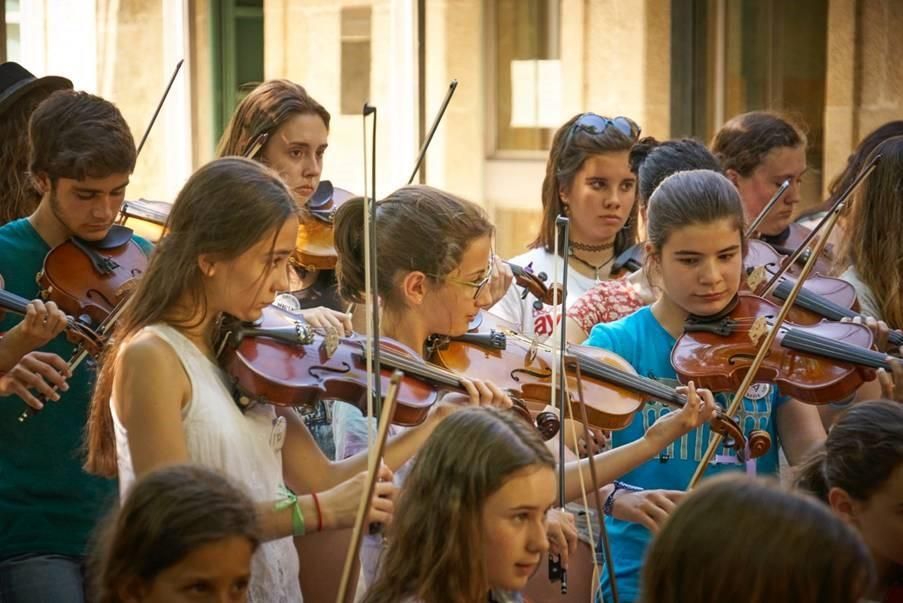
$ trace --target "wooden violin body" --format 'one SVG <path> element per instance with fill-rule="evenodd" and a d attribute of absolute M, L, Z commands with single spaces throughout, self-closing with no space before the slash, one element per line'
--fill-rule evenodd
<path fill-rule="evenodd" d="M 64 312 L 81 320 L 87 316 L 87 325 L 96 326 L 103 322 L 109 314 L 134 288 L 147 267 L 148 259 L 142 249 L 132 238 L 132 230 L 115 224 L 105 239 L 96 243 L 87 242 L 72 238 L 52 249 L 45 258 L 42 269 L 37 278 L 43 298 L 54 301 Z"/>
<path fill-rule="evenodd" d="M 778 236 L 763 237 L 764 241 L 770 245 L 776 251 L 784 256 L 789 257 L 802 245 L 811 232 L 808 228 L 797 223 L 790 223 L 785 231 Z M 821 274 L 830 274 L 834 259 L 832 246 L 827 244 L 815 263 L 814 271 Z M 811 253 L 811 248 L 807 248 L 799 257 L 794 265 L 789 268 L 789 273 L 797 276 Z"/>
<path fill-rule="evenodd" d="M 688 321 L 685 332 L 678 340 L 672 351 L 671 360 L 681 382 L 693 381 L 714 391 L 736 391 L 757 353 L 757 343 L 779 312 L 779 308 L 766 300 L 741 291 L 734 305 L 720 316 Z M 774 382 L 782 393 L 811 404 L 822 404 L 848 399 L 866 379 L 865 371 L 854 363 L 828 359 L 825 355 L 800 351 L 795 342 L 827 339 L 865 349 L 872 345 L 872 332 L 860 324 L 823 321 L 815 325 L 797 325 L 786 322 L 755 377 L 756 382 Z"/>
<path fill-rule="evenodd" d="M 356 195 L 346 190 L 334 187 L 330 181 L 323 179 L 307 203 L 299 229 L 293 261 L 297 266 L 307 271 L 335 269 L 337 258 L 334 242 L 334 214 L 340 205 Z"/>

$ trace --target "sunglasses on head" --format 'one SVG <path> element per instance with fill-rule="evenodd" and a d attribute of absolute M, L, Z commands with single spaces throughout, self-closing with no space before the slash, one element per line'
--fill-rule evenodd
<path fill-rule="evenodd" d="M 608 127 L 613 127 L 630 139 L 635 142 L 639 137 L 642 129 L 632 120 L 623 116 L 618 116 L 614 118 L 603 117 L 594 113 L 584 113 L 576 120 L 570 129 L 567 139 L 563 148 L 567 148 L 570 144 L 572 138 L 577 131 L 582 131 L 594 136 L 599 135 L 606 131 Z"/>

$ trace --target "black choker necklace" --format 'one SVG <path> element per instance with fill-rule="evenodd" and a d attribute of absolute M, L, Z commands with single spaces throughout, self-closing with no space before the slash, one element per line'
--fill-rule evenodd
<path fill-rule="evenodd" d="M 591 252 L 595 252 L 602 251 L 610 249 L 614 247 L 614 242 L 599 244 L 601 245 L 591 245 L 578 242 L 572 240 L 570 243 L 571 248 L 583 251 Z"/>

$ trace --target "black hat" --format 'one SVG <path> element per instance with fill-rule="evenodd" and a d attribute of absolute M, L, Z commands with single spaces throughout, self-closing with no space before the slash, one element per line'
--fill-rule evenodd
<path fill-rule="evenodd" d="M 46 89 L 47 94 L 57 90 L 74 88 L 70 79 L 58 76 L 49 76 L 38 78 L 16 62 L 7 62 L 0 65 L 0 115 L 14 105 L 17 100 L 30 91 L 41 88 Z"/>

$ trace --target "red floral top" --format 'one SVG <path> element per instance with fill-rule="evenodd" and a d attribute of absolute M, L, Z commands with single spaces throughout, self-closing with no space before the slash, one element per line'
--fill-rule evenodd
<path fill-rule="evenodd" d="M 632 285 L 624 278 L 599 282 L 574 301 L 567 311 L 568 317 L 574 319 L 587 334 L 596 324 L 612 322 L 628 315 L 645 305 Z"/>

